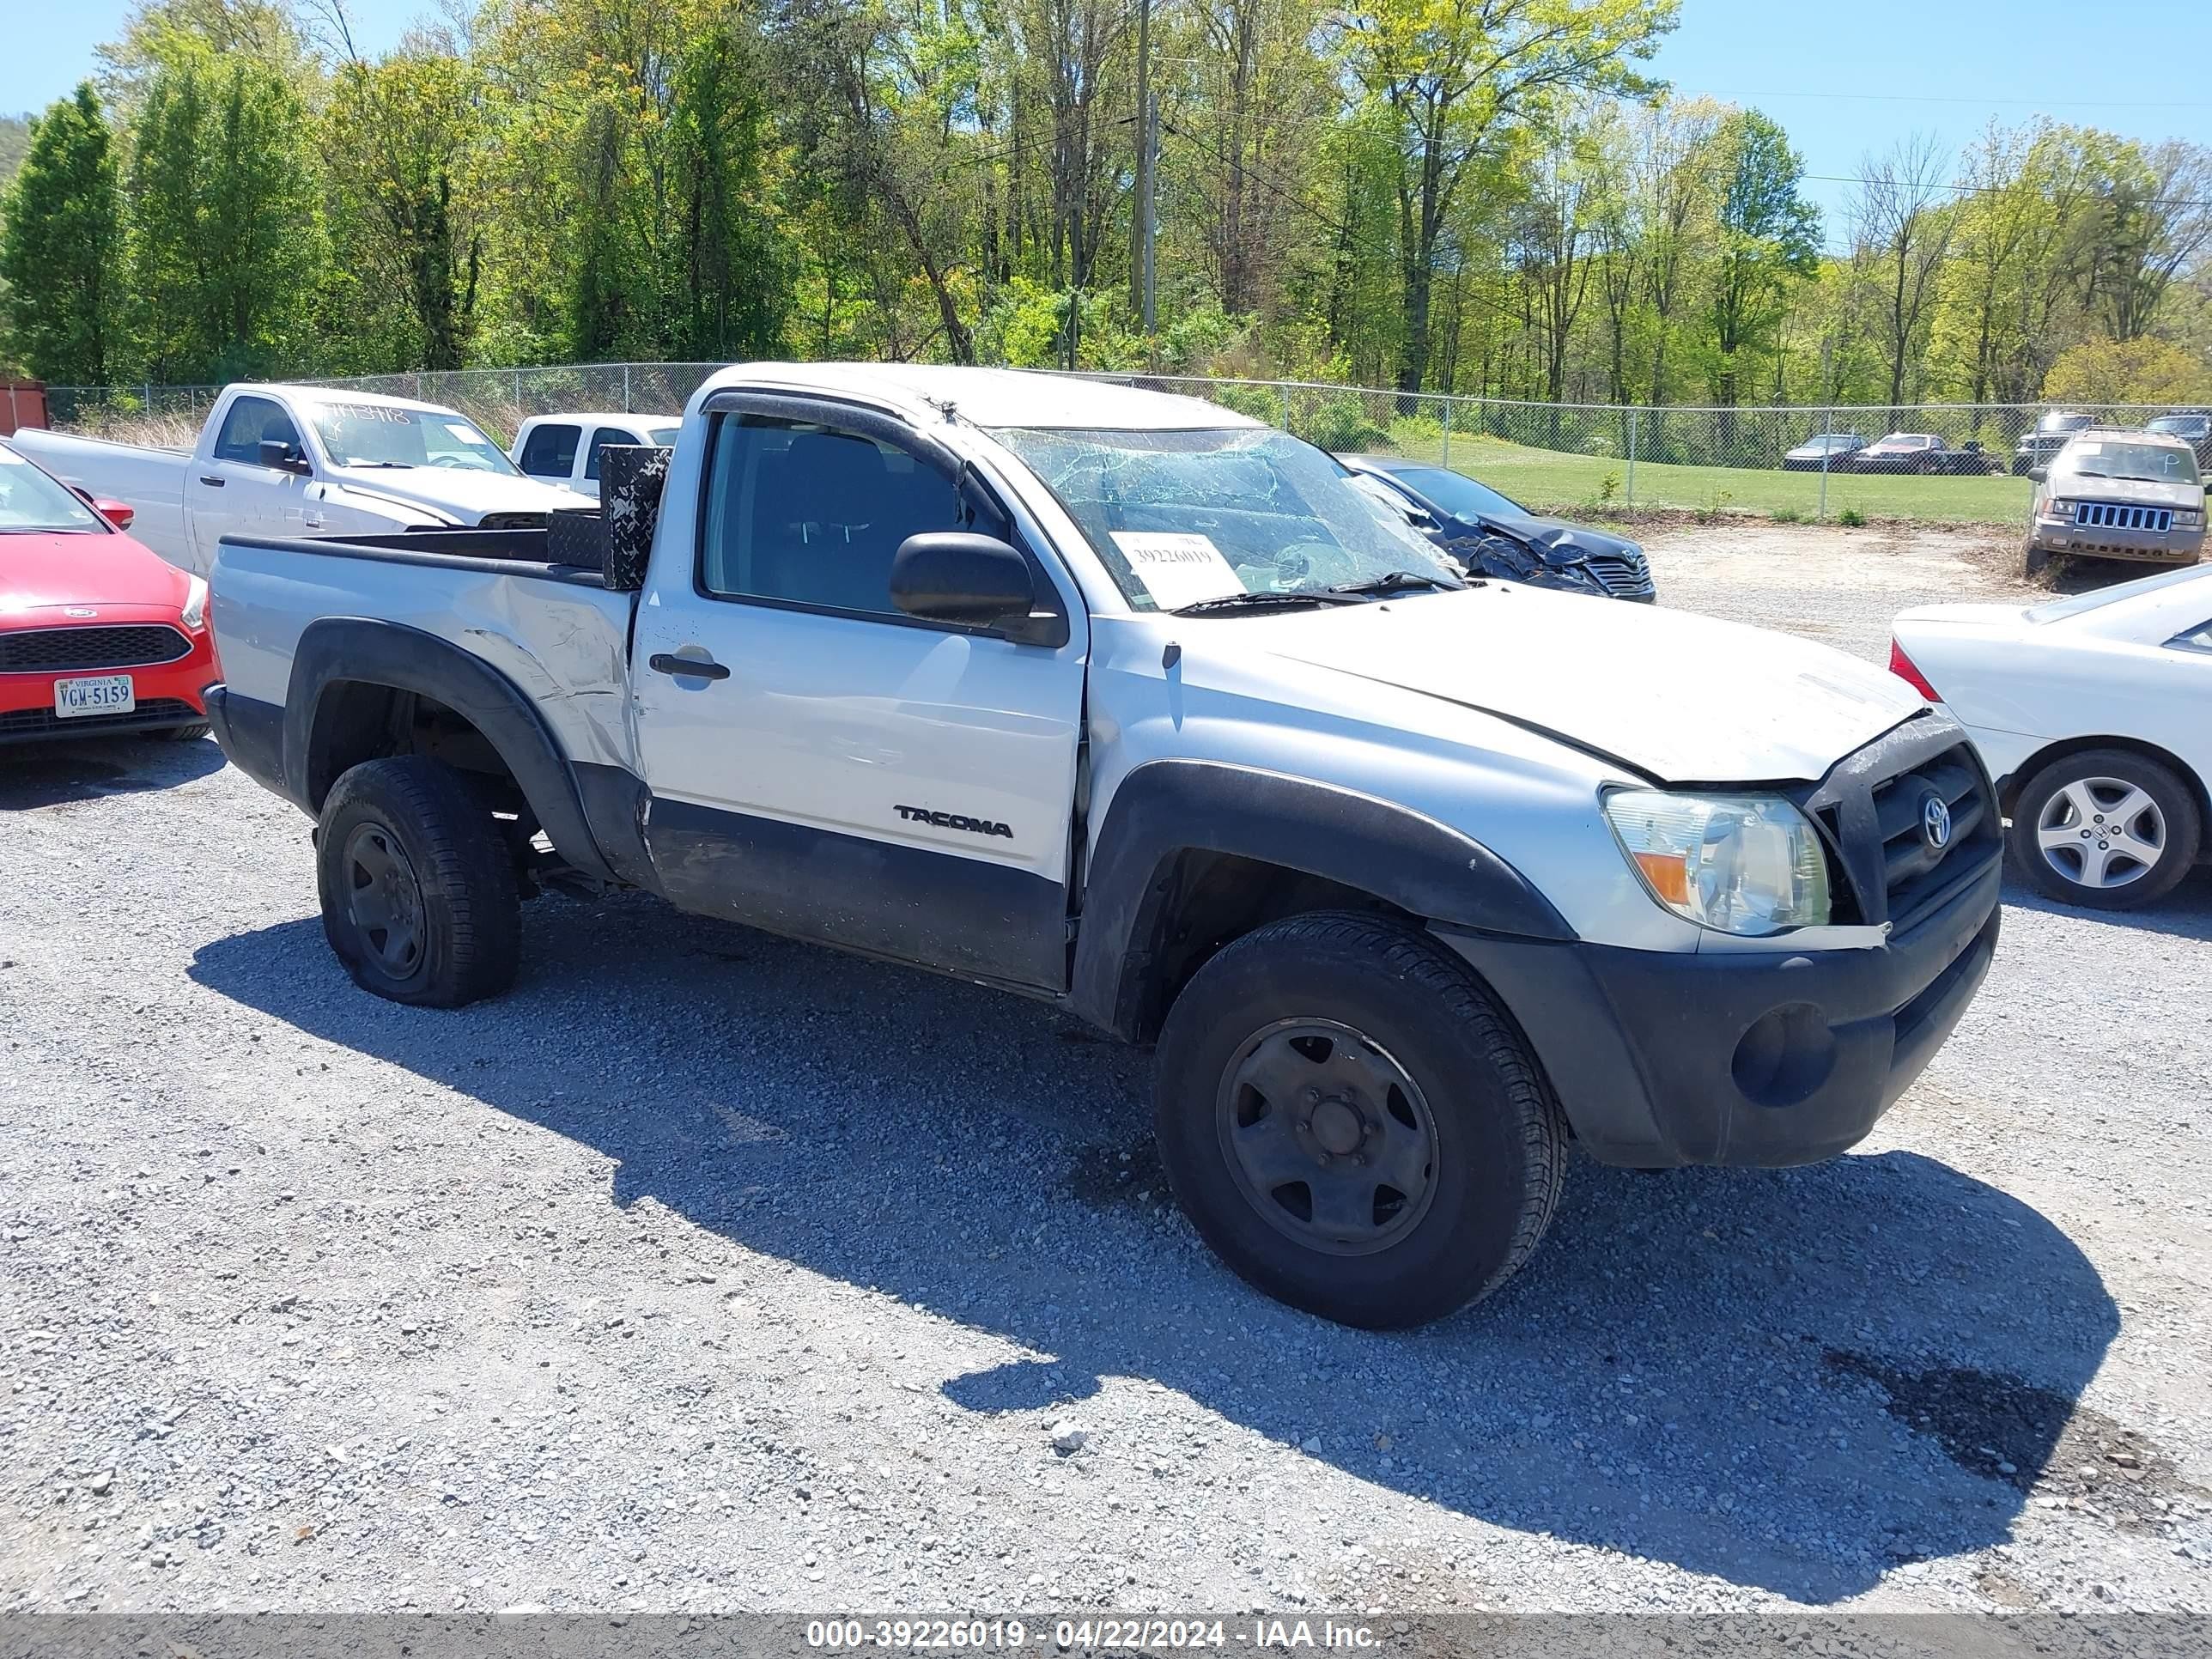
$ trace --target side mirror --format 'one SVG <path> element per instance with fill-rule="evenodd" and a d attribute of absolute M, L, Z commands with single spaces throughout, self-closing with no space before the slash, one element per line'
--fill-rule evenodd
<path fill-rule="evenodd" d="M 1028 562 L 1015 548 L 995 538 L 963 532 L 921 533 L 905 539 L 895 556 L 890 580 L 890 599 L 901 611 L 921 619 L 980 627 L 990 627 L 1028 617 L 1035 600 L 1035 588 Z"/>
<path fill-rule="evenodd" d="M 2029 467 L 2027 476 L 2033 482 L 2041 483 L 2048 480 L 2048 467 L 2042 465 L 2035 465 Z"/>
<path fill-rule="evenodd" d="M 264 439 L 258 446 L 258 463 L 264 467 L 303 476 L 311 473 L 311 466 L 295 445 L 278 441 Z"/>
<path fill-rule="evenodd" d="M 136 509 L 128 503 L 110 498 L 94 498 L 91 504 L 98 514 L 118 531 L 128 531 L 135 521 Z"/>

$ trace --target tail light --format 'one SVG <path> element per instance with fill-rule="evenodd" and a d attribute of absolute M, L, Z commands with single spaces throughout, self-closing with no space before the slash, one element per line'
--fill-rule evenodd
<path fill-rule="evenodd" d="M 1943 699 L 1904 651 L 1900 644 L 1893 638 L 1889 663 L 1890 672 L 1912 686 L 1930 702 L 1941 702 Z"/>

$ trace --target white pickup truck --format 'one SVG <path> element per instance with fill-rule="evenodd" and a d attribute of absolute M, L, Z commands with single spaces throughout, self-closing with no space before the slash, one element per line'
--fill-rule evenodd
<path fill-rule="evenodd" d="M 526 418 L 508 453 L 522 473 L 543 482 L 564 485 L 596 501 L 599 497 L 602 454 L 608 447 L 672 447 L 681 429 L 680 416 L 660 414 L 579 411 L 565 411 Z"/>
<path fill-rule="evenodd" d="M 763 364 L 717 373 L 691 400 L 674 451 L 611 451 L 602 562 L 553 562 L 560 533 L 223 539 L 211 584 L 224 672 L 208 708 L 231 761 L 313 816 L 325 934 L 359 985 L 398 1002 L 452 1006 L 504 990 L 517 972 L 520 898 L 544 885 L 641 888 L 692 911 L 958 975 L 1046 1001 L 1157 1053 L 1157 1132 L 1174 1192 L 1229 1265 L 1273 1295 L 1337 1320 L 1385 1327 L 1434 1318 L 1499 1285 L 1535 1247 L 1558 1202 L 1570 1140 L 1615 1165 L 1783 1164 L 1829 1157 L 1862 1139 L 1952 1030 L 1989 967 L 1998 933 L 1999 823 L 1989 779 L 1953 718 L 1893 677 L 1825 647 L 1711 619 L 1463 578 L 1322 451 L 1206 402 L 1066 379 L 971 368 Z"/>
<path fill-rule="evenodd" d="M 205 575 L 220 538 L 227 534 L 294 535 L 368 533 L 442 527 L 543 528 L 551 509 L 589 507 L 590 498 L 522 475 L 494 441 L 457 410 L 380 395 L 303 386 L 240 383 L 222 392 L 192 450 L 128 445 L 63 433 L 26 430 L 16 436 L 19 447 L 64 482 L 134 508 L 132 534 L 169 562 Z"/>

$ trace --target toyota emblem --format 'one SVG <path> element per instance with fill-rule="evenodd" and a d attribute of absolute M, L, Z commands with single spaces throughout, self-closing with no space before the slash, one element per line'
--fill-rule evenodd
<path fill-rule="evenodd" d="M 1948 804 L 1939 796 L 1931 793 L 1924 799 L 1922 812 L 1923 838 L 1929 850 L 1940 853 L 1947 847 L 1953 832 L 1952 817 Z"/>

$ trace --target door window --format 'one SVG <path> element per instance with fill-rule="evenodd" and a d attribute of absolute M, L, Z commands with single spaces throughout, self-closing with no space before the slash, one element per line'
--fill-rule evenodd
<path fill-rule="evenodd" d="M 600 476 L 602 452 L 609 445 L 639 447 L 642 441 L 634 432 L 617 428 L 600 427 L 594 433 L 588 454 L 585 476 L 587 480 L 597 480 Z"/>
<path fill-rule="evenodd" d="M 572 472 L 580 435 L 579 425 L 542 424 L 533 428 L 525 444 L 520 466 L 524 472 L 538 477 L 566 479 Z"/>
<path fill-rule="evenodd" d="M 960 501 L 951 481 L 908 453 L 848 431 L 750 416 L 725 416 L 717 422 L 708 485 L 699 581 L 704 592 L 720 598 L 760 599 L 839 611 L 899 617 L 888 592 L 891 567 L 897 548 L 913 534 L 963 528 Z"/>
<path fill-rule="evenodd" d="M 220 460 L 260 465 L 259 445 L 264 441 L 280 441 L 303 454 L 297 427 L 282 406 L 271 399 L 245 395 L 235 399 L 228 410 L 216 440 L 214 458 Z"/>

